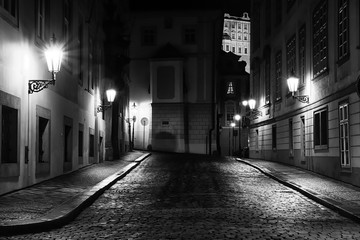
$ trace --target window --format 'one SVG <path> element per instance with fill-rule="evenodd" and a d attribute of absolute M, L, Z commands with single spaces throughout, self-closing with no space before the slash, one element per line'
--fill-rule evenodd
<path fill-rule="evenodd" d="M 18 161 L 18 110 L 4 105 L 2 105 L 1 116 L 2 121 L 1 126 L 1 163 L 17 163 Z"/>
<path fill-rule="evenodd" d="M 143 46 L 152 46 L 156 45 L 156 36 L 157 38 L 156 28 L 154 27 L 145 27 L 142 29 L 141 36 L 141 41 Z"/>
<path fill-rule="evenodd" d="M 293 156 L 294 148 L 294 143 L 293 145 L 294 140 L 293 135 L 293 120 L 291 119 L 289 119 L 289 146 L 290 156 Z"/>
<path fill-rule="evenodd" d="M 235 22 L 231 22 L 231 28 L 235 28 Z"/>
<path fill-rule="evenodd" d="M 265 9 L 266 7 L 265 16 L 265 36 L 269 36 L 271 32 L 271 0 L 266 0 L 266 5 Z"/>
<path fill-rule="evenodd" d="M 313 11 L 313 69 L 313 77 L 315 78 L 327 71 L 328 67 L 328 42 L 327 21 L 328 17 L 327 10 L 328 12 L 327 0 L 322 0 Z"/>
<path fill-rule="evenodd" d="M 18 0 L 0 0 L 0 13 L 5 19 L 10 21 L 13 24 L 17 25 L 18 23 Z"/>
<path fill-rule="evenodd" d="M 280 100 L 282 96 L 281 86 L 282 76 L 282 55 L 281 51 L 278 51 L 275 56 L 275 72 L 276 90 L 276 100 Z"/>
<path fill-rule="evenodd" d="M 306 154 L 306 134 L 305 117 L 303 116 L 299 117 L 301 118 L 301 142 L 302 156 L 305 156 Z"/>
<path fill-rule="evenodd" d="M 232 52 L 235 53 L 235 46 L 232 47 Z"/>
<path fill-rule="evenodd" d="M 259 135 L 259 131 L 257 128 L 255 135 L 256 133 L 255 145 L 255 149 L 258 153 L 259 149 L 259 145 L 261 145 L 259 143 L 260 139 Z"/>
<path fill-rule="evenodd" d="M 171 29 L 173 26 L 173 19 L 170 17 L 165 17 L 164 20 L 164 28 L 167 29 Z"/>
<path fill-rule="evenodd" d="M 65 46 L 69 46 L 70 42 L 71 28 L 71 4 L 70 0 L 64 0 L 63 3 L 63 35 Z M 64 61 L 66 64 L 69 59 L 65 56 L 66 58 L 63 59 L 66 61 Z"/>
<path fill-rule="evenodd" d="M 277 146 L 277 129 L 276 125 L 273 125 L 272 128 L 272 149 L 275 150 L 276 150 Z"/>
<path fill-rule="evenodd" d="M 315 150 L 318 149 L 326 149 L 328 146 L 328 119 L 327 115 L 328 113 L 327 109 L 321 109 L 323 110 L 315 111 L 314 114 L 314 123 L 313 127 L 314 127 L 313 131 L 314 135 L 314 144 Z"/>
<path fill-rule="evenodd" d="M 183 31 L 183 40 L 184 44 L 196 44 L 196 31 L 194 27 L 185 27 Z M 234 37 L 233 35 L 232 37 Z"/>
<path fill-rule="evenodd" d="M 73 147 L 72 141 L 72 137 L 73 133 L 72 128 L 72 119 L 68 117 L 65 116 L 64 119 L 64 162 L 67 163 L 71 163 L 72 161 L 72 145 Z"/>
<path fill-rule="evenodd" d="M 229 101 L 225 103 L 225 113 L 226 117 L 225 122 L 226 120 L 225 124 L 226 126 L 230 126 L 231 123 L 234 122 L 235 108 L 236 107 L 235 102 L 231 101 Z"/>
<path fill-rule="evenodd" d="M 48 36 L 47 30 L 49 22 L 48 9 L 48 0 L 37 0 L 36 3 L 36 35 L 37 39 L 38 39 L 44 42 Z"/>
<path fill-rule="evenodd" d="M 248 53 L 247 49 L 248 50 L 246 46 L 244 49 L 244 53 L 247 54 Z"/>
<path fill-rule="evenodd" d="M 79 73 L 78 78 L 79 76 L 78 84 L 81 86 L 83 86 L 84 68 L 83 54 L 84 50 L 84 45 L 83 38 L 84 30 L 83 19 L 81 18 L 79 18 L 78 33 L 78 48 L 79 46 L 78 53 L 78 61 Z"/>
<path fill-rule="evenodd" d="M 248 40 L 247 35 L 244 35 L 244 41 L 247 41 Z"/>
<path fill-rule="evenodd" d="M 282 19 L 282 0 L 276 0 L 275 4 L 276 6 L 276 13 L 277 11 L 275 18 L 276 16 L 275 21 L 275 25 L 279 25 L 281 23 Z"/>
<path fill-rule="evenodd" d="M 305 25 L 303 25 L 299 30 L 299 80 L 301 85 L 305 84 L 305 80 L 306 56 L 306 32 Z"/>
<path fill-rule="evenodd" d="M 228 82 L 227 89 L 227 93 L 225 94 L 229 95 L 233 95 L 234 93 L 234 91 L 233 82 Z"/>
<path fill-rule="evenodd" d="M 244 30 L 247 30 L 248 28 L 247 24 L 244 24 Z"/>
<path fill-rule="evenodd" d="M 238 53 L 241 54 L 241 47 L 238 48 Z"/>
<path fill-rule="evenodd" d="M 88 60 L 88 83 L 87 90 L 89 91 L 94 89 L 94 73 L 93 75 L 94 62 L 93 64 L 94 60 L 93 53 L 94 49 L 93 42 L 93 38 L 91 37 L 89 37 L 89 41 Z"/>
<path fill-rule="evenodd" d="M 84 126 L 81 127 L 83 128 L 79 128 L 79 135 L 78 139 L 79 143 L 78 150 L 78 156 L 81 157 L 83 156 L 84 152 Z"/>
<path fill-rule="evenodd" d="M 94 157 L 95 151 L 95 137 L 93 133 L 91 132 L 90 131 L 89 138 L 89 157 Z"/>
<path fill-rule="evenodd" d="M 241 34 L 239 32 L 238 36 L 238 40 L 241 40 Z"/>
<path fill-rule="evenodd" d="M 349 55 L 349 1 L 347 0 L 339 0 L 338 3 L 338 58 L 339 62 L 343 61 L 347 59 Z"/>
<path fill-rule="evenodd" d="M 296 42 L 295 33 L 288 41 L 286 47 L 286 52 L 287 70 L 287 76 L 291 76 L 296 74 Z"/>
<path fill-rule="evenodd" d="M 297 0 L 287 0 L 287 11 L 289 11 L 292 7 L 296 1 Z"/>
<path fill-rule="evenodd" d="M 350 161 L 349 140 L 349 105 L 347 102 L 339 105 L 339 119 L 340 139 L 340 146 L 341 166 L 344 167 L 350 167 L 351 163 Z"/>
<path fill-rule="evenodd" d="M 37 161 L 40 163 L 49 162 L 50 160 L 50 120 L 46 118 L 39 116 L 38 117 L 38 128 L 37 155 Z"/>
<path fill-rule="evenodd" d="M 270 102 L 270 91 L 271 85 L 270 80 L 271 82 L 270 73 L 270 50 L 271 49 L 267 48 L 264 55 L 265 60 L 264 71 L 265 75 L 264 73 L 265 89 L 265 104 L 269 104 Z"/>
<path fill-rule="evenodd" d="M 235 34 L 232 34 L 231 37 L 233 39 L 235 39 Z"/>
<path fill-rule="evenodd" d="M 226 50 L 228 53 L 229 49 L 229 45 L 226 45 Z"/>

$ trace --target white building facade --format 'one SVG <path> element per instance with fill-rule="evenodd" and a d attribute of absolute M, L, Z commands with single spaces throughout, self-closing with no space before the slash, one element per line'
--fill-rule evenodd
<path fill-rule="evenodd" d="M 250 70 L 250 37 L 251 33 L 250 18 L 247 12 L 244 12 L 242 17 L 232 16 L 226 12 L 224 15 L 224 23 L 223 32 L 222 47 L 223 51 L 228 52 L 232 52 L 237 55 L 241 57 L 240 60 L 247 62 L 245 69 L 249 74 Z"/>

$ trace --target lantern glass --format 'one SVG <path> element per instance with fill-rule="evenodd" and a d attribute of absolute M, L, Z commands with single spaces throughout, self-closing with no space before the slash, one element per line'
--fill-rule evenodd
<path fill-rule="evenodd" d="M 246 100 L 242 101 L 242 105 L 245 106 L 249 105 L 248 104 L 248 102 L 249 101 Z"/>
<path fill-rule="evenodd" d="M 114 89 L 110 89 L 106 91 L 107 102 L 108 101 L 110 103 L 114 102 L 114 100 L 116 96 L 116 91 Z"/>
<path fill-rule="evenodd" d="M 289 77 L 287 80 L 288 87 L 290 92 L 294 93 L 295 92 L 298 90 L 299 78 L 293 77 Z"/>
<path fill-rule="evenodd" d="M 48 70 L 51 72 L 56 73 L 60 71 L 61 64 L 63 53 L 61 49 L 59 47 L 55 46 L 52 46 L 45 51 L 45 55 L 48 67 Z"/>
<path fill-rule="evenodd" d="M 255 109 L 256 101 L 257 100 L 251 99 L 248 101 L 249 106 L 251 110 Z"/>
<path fill-rule="evenodd" d="M 231 122 L 230 125 L 231 127 L 235 127 L 237 125 L 233 122 Z"/>
<path fill-rule="evenodd" d="M 239 121 L 241 117 L 239 114 L 237 114 L 234 116 L 234 120 Z"/>

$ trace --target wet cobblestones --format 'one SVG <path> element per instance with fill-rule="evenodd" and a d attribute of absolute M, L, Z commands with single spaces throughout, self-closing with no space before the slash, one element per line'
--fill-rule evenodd
<path fill-rule="evenodd" d="M 248 165 L 228 159 L 207 159 L 202 156 L 191 156 L 185 159 L 180 155 L 154 154 L 137 168 L 109 189 L 92 205 L 77 217 L 75 221 L 62 228 L 43 233 L 14 236 L 7 239 L 360 239 L 360 225 L 312 201 L 300 194 L 267 177 Z"/>

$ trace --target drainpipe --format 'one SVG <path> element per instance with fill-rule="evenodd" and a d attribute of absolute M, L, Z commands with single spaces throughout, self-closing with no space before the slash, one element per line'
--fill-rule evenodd
<path fill-rule="evenodd" d="M 223 22 L 223 15 L 220 15 L 222 16 L 216 18 L 213 22 L 213 29 L 212 48 L 213 46 L 212 57 L 213 62 L 212 71 L 212 81 L 211 85 L 212 89 L 211 94 L 212 94 L 211 99 L 211 107 L 212 125 L 210 130 L 209 131 L 209 155 L 212 155 L 212 133 L 215 129 L 215 124 L 218 124 L 217 119 L 218 119 L 217 115 L 216 96 L 216 88 L 215 84 L 218 82 L 214 79 L 216 79 L 216 75 L 217 71 L 216 70 L 217 62 L 215 58 L 219 56 L 214 52 L 219 50 L 220 49 L 215 46 L 217 42 L 216 40 L 217 38 L 221 38 L 221 34 L 218 36 L 216 36 L 216 25 L 218 20 L 222 20 Z M 218 141 L 218 134 L 219 136 L 218 128 L 216 128 L 216 137 L 217 135 L 216 141 L 218 147 Z"/>

